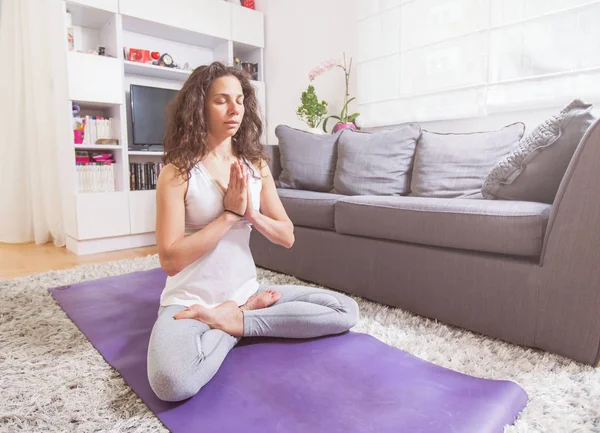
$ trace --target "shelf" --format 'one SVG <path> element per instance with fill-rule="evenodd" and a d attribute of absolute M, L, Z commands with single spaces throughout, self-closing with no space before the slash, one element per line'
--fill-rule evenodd
<path fill-rule="evenodd" d="M 140 75 L 173 80 L 184 81 L 189 77 L 192 71 L 190 71 L 147 64 L 125 60 L 124 65 L 125 73 L 127 74 Z"/>
<path fill-rule="evenodd" d="M 122 149 L 122 146 L 118 145 L 77 145 L 79 144 L 73 146 L 77 150 L 115 150 Z"/>
<path fill-rule="evenodd" d="M 163 156 L 165 152 L 155 151 L 128 151 L 129 156 Z"/>
<path fill-rule="evenodd" d="M 82 110 L 101 109 L 111 108 L 115 107 L 119 107 L 122 103 L 110 102 L 103 102 L 89 101 L 78 99 L 73 99 L 72 102 L 78 104 Z"/>
<path fill-rule="evenodd" d="M 99 9 L 85 5 L 67 2 L 66 7 L 67 11 L 71 13 L 73 25 L 96 29 L 101 29 L 107 22 L 111 20 L 114 15 L 117 11 L 117 2 L 114 1 L 115 5 L 108 5 L 110 9 L 114 8 L 114 11 L 110 11 Z"/>

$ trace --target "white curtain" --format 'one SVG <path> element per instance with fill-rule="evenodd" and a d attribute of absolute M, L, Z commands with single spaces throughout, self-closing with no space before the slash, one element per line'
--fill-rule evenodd
<path fill-rule="evenodd" d="M 64 3 L 57 0 L 2 0 L 0 15 L 0 92 L 2 96 L 0 108 L 0 242 L 20 243 L 34 241 L 41 244 L 52 240 L 57 246 L 65 245 L 65 232 L 63 222 L 64 204 L 63 193 L 67 187 L 69 172 L 64 166 L 66 145 L 73 141 L 69 126 L 64 15 Z"/>
<path fill-rule="evenodd" d="M 578 97 L 588 102 L 600 101 L 600 24 L 600 0 L 359 0 L 358 22 L 357 89 L 359 108 L 364 126 L 373 127 L 405 122 L 478 117 L 491 113 L 561 106 Z"/>

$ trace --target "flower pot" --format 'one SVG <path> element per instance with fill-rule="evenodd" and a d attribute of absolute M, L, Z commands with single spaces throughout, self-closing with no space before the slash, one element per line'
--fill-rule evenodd
<path fill-rule="evenodd" d="M 333 133 L 335 133 L 343 129 L 350 129 L 354 131 L 356 131 L 356 125 L 353 123 L 338 123 L 334 126 L 333 130 Z"/>
<path fill-rule="evenodd" d="M 324 132 L 321 127 L 317 127 L 315 128 L 308 128 L 307 131 L 314 134 L 324 134 Z"/>

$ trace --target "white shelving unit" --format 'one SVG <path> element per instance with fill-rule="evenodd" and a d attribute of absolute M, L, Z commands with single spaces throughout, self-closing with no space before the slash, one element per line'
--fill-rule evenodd
<path fill-rule="evenodd" d="M 76 51 L 68 51 L 65 26 L 65 46 L 69 79 L 69 99 L 67 105 L 70 114 L 73 101 L 81 107 L 81 115 L 97 115 L 114 118 L 118 137 L 118 145 L 78 145 L 67 143 L 73 150 L 73 199 L 72 214 L 64 218 L 67 229 L 67 248 L 77 254 L 86 254 L 155 244 L 156 203 L 154 190 L 130 191 L 129 163 L 161 162 L 163 152 L 128 150 L 131 140 L 130 105 L 129 90 L 131 83 L 179 90 L 192 71 L 131 62 L 123 58 L 123 47 L 138 48 L 170 53 L 179 66 L 188 63 L 189 69 L 218 60 L 232 66 L 235 57 L 260 64 L 258 80 L 252 82 L 256 90 L 266 128 L 265 91 L 263 62 L 264 34 L 264 17 L 262 13 L 222 0 L 169 0 L 61 0 L 71 15 Z M 116 192 L 78 193 L 74 150 L 99 150 L 113 153 L 116 166 Z M 106 56 L 89 54 L 99 46 L 105 47 Z"/>

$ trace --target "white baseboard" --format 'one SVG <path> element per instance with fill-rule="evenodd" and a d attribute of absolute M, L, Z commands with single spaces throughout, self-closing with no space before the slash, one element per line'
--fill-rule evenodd
<path fill-rule="evenodd" d="M 148 246 L 156 244 L 156 237 L 155 233 L 145 233 L 133 235 L 87 240 L 77 240 L 69 236 L 67 237 L 66 244 L 66 249 L 77 255 L 81 255 L 94 254 L 104 252 Z"/>

